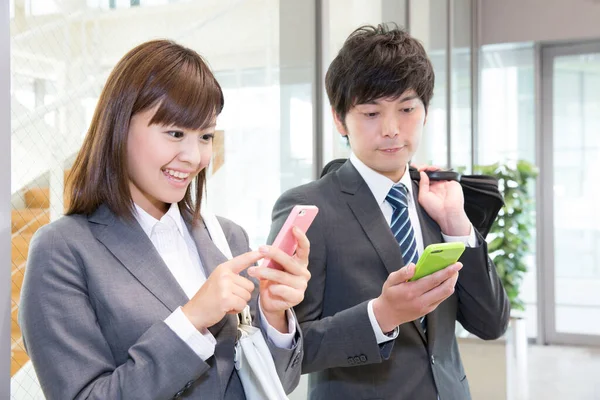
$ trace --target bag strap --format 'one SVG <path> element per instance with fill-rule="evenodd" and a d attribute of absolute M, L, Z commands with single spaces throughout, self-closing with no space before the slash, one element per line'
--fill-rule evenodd
<path fill-rule="evenodd" d="M 231 250 L 221 225 L 218 220 L 215 214 L 204 210 L 201 214 L 203 221 L 215 245 L 229 260 L 233 258 Z M 242 324 L 245 325 L 252 325 L 252 320 L 249 306 L 246 306 L 242 312 L 237 314 L 238 320 L 238 325 Z"/>
<path fill-rule="evenodd" d="M 201 215 L 205 225 L 211 237 L 213 242 L 217 247 L 229 260 L 233 258 L 231 250 L 227 241 L 223 230 L 215 214 L 208 212 L 203 211 Z"/>

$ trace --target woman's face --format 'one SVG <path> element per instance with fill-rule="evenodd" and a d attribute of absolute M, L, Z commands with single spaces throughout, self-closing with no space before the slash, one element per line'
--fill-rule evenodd
<path fill-rule="evenodd" d="M 155 124 L 148 125 L 157 109 L 154 108 L 134 115 L 131 120 L 127 140 L 127 168 L 129 176 L 129 185 L 132 198 L 135 203 L 155 218 L 160 219 L 166 212 L 170 204 L 182 201 L 188 187 L 197 174 L 209 165 L 212 152 L 212 142 L 214 134 L 215 123 L 203 130 L 193 130 Z"/>

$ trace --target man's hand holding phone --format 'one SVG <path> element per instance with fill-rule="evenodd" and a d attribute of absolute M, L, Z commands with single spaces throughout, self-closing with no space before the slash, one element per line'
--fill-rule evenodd
<path fill-rule="evenodd" d="M 381 295 L 373 301 L 373 312 L 383 332 L 389 332 L 404 323 L 415 320 L 435 310 L 438 305 L 453 294 L 458 277 L 458 272 L 462 267 L 462 263 L 457 262 L 441 270 L 413 282 L 409 281 L 415 273 L 415 267 L 412 263 L 389 275 L 383 286 Z"/>

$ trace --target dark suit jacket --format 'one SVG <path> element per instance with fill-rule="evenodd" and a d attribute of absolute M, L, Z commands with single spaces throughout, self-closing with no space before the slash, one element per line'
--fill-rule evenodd
<path fill-rule="evenodd" d="M 509 302 L 487 252 L 485 241 L 478 234 L 479 247 L 466 249 L 460 260 L 463 265 L 454 294 L 438 306 L 427 318 L 427 338 L 417 321 L 400 325 L 397 339 L 378 346 L 367 312 L 368 301 L 379 296 L 387 276 L 403 266 L 400 249 L 370 189 L 353 165 L 348 160 L 341 168 L 317 181 L 290 190 L 281 196 L 274 208 L 270 240 L 274 238 L 294 204 L 318 205 L 320 212 L 307 234 L 311 244 L 309 269 L 312 275 L 304 300 L 295 310 L 304 333 L 305 349 L 302 372 L 310 374 L 309 397 L 315 400 L 344 399 L 398 399 L 435 400 L 437 392 L 441 400 L 470 399 L 468 383 L 462 365 L 454 332 L 457 319 L 468 331 L 484 339 L 496 339 L 506 331 L 509 315 Z M 442 242 L 440 227 L 417 205 L 425 245 Z M 413 183 L 415 195 L 419 188 Z"/>
<path fill-rule="evenodd" d="M 89 217 L 81 215 L 65 216 L 38 230 L 31 243 L 21 300 L 19 317 L 25 343 L 45 395 L 49 400 L 86 399 L 167 399 L 177 395 L 187 399 L 245 399 L 240 380 L 234 368 L 234 344 L 237 332 L 236 315 L 229 315 L 209 329 L 217 341 L 214 355 L 205 362 L 163 322 L 178 307 L 188 302 L 187 297 L 138 223 L 128 223 L 118 218 L 105 206 L 101 207 Z M 298 340 L 294 349 L 279 349 L 267 339 L 268 344 L 284 387 L 290 392 L 299 382 L 302 341 Z M 213 243 L 204 224 L 189 230 L 196 243 L 207 276 L 226 259 Z M 242 228 L 228 220 L 219 218 L 232 253 L 236 256 L 249 250 L 247 236 Z M 256 289 L 250 307 L 256 310 Z M 254 322 L 260 327 L 255 313 Z"/>

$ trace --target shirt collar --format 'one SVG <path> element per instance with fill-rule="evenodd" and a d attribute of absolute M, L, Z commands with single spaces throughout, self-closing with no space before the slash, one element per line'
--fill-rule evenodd
<path fill-rule="evenodd" d="M 379 205 L 383 204 L 384 201 L 392 186 L 397 186 L 401 183 L 405 185 L 408 191 L 408 199 L 409 203 L 413 201 L 412 191 L 413 191 L 409 170 L 409 165 L 407 164 L 404 174 L 398 182 L 393 182 L 392 180 L 367 166 L 352 152 L 350 156 L 350 160 L 361 176 L 364 179 Z"/>
<path fill-rule="evenodd" d="M 155 226 L 159 221 L 144 210 L 136 204 L 134 202 L 135 210 L 136 210 L 135 217 L 138 222 L 148 237 L 150 237 Z M 164 222 L 166 218 L 171 219 L 175 224 L 180 234 L 183 235 L 183 223 L 180 211 L 177 203 L 172 203 L 167 212 L 160 220 Z"/>

